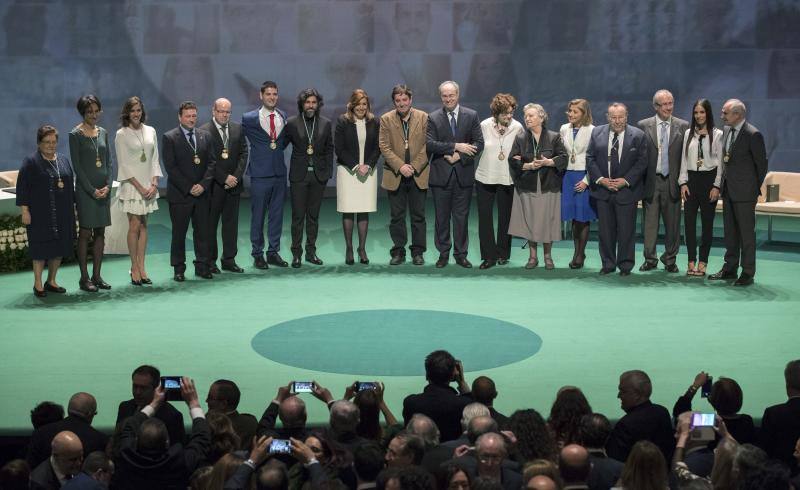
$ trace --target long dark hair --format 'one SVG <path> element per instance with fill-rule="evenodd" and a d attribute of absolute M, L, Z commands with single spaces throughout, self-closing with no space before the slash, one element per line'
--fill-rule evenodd
<path fill-rule="evenodd" d="M 699 105 L 703 107 L 706 113 L 706 120 L 705 127 L 708 133 L 709 148 L 712 146 L 713 140 L 713 130 L 715 127 L 712 109 L 709 99 L 701 98 L 692 105 L 690 133 L 684 150 L 686 155 L 688 156 L 688 147 L 695 135 L 696 131 L 700 128 L 694 116 L 694 110 Z"/>
<path fill-rule="evenodd" d="M 318 102 L 317 109 L 314 115 L 319 115 L 319 113 L 324 104 L 322 95 L 314 88 L 306 88 L 299 93 L 297 97 L 297 102 L 298 112 L 302 115 L 304 112 L 303 107 L 306 100 L 311 97 L 316 97 Z"/>

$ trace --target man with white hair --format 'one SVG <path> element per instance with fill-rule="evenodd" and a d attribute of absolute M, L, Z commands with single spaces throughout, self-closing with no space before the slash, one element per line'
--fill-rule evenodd
<path fill-rule="evenodd" d="M 455 448 L 469 443 L 468 435 L 468 431 L 471 421 L 477 417 L 491 417 L 489 410 L 486 406 L 480 403 L 474 402 L 465 406 L 462 412 L 461 425 L 463 429 L 462 435 L 457 439 L 445 442 L 443 445 Z"/>
<path fill-rule="evenodd" d="M 32 470 L 30 477 L 30 489 L 35 490 L 56 490 L 60 488 L 75 475 L 80 472 L 83 459 L 83 447 L 81 441 L 75 433 L 68 431 L 62 431 L 55 435 L 51 444 L 51 455 Z"/>
<path fill-rule="evenodd" d="M 723 268 L 717 273 L 709 276 L 709 280 L 721 280 L 736 279 L 734 286 L 747 286 L 753 283 L 756 269 L 755 207 L 768 167 L 764 138 L 758 129 L 746 121 L 746 106 L 739 99 L 730 99 L 722 107 L 722 120 L 725 125 L 723 133 L 723 170 L 721 191 L 723 202 L 724 236 L 726 250 Z M 743 270 L 737 279 L 737 274 L 740 264 Z"/>

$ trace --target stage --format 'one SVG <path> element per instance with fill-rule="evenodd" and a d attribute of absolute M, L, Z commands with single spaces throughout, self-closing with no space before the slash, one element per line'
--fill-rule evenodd
<path fill-rule="evenodd" d="M 0 429 L 3 434 L 28 434 L 30 410 L 42 399 L 65 405 L 72 392 L 87 391 L 98 397 L 97 427 L 112 428 L 119 402 L 131 397 L 130 371 L 142 363 L 157 365 L 163 374 L 194 377 L 202 401 L 212 381 L 221 377 L 236 381 L 243 393 L 239 411 L 260 415 L 279 387 L 293 380 L 317 380 L 338 398 L 352 381 L 383 380 L 389 406 L 400 419 L 403 397 L 424 387 L 423 357 L 434 349 L 447 349 L 464 362 L 468 381 L 483 373 L 495 379 L 498 389 L 497 409 L 507 415 L 519 408 L 534 407 L 546 417 L 558 387 L 575 384 L 583 389 L 594 409 L 614 419 L 622 415 L 616 395 L 619 373 L 629 369 L 644 369 L 653 378 L 653 400 L 670 408 L 699 370 L 736 379 L 745 391 L 743 411 L 759 419 L 765 406 L 785 400 L 783 369 L 787 361 L 798 357 L 797 319 L 800 315 L 800 227 L 795 220 L 775 219 L 774 243 L 766 243 L 766 218 L 758 217 L 758 269 L 755 286 L 740 288 L 685 276 L 686 251 L 679 256 L 680 274 L 637 271 L 642 259 L 640 238 L 636 268 L 630 277 L 597 275 L 600 266 L 595 236 L 589 245 L 585 269 L 574 271 L 566 267 L 572 256 L 571 239 L 554 246 L 555 271 L 523 269 L 528 253 L 516 240 L 510 264 L 481 272 L 474 198 L 470 226 L 470 259 L 476 267 L 468 270 L 451 263 L 444 269 L 435 269 L 432 199 L 428 199 L 428 248 L 425 266 L 389 266 L 388 202 L 379 200 L 379 212 L 371 216 L 367 249 L 372 264 L 345 266 L 341 224 L 333 199 L 324 199 L 317 253 L 326 265 L 256 270 L 249 255 L 249 200 L 241 204 L 238 262 L 245 274 L 224 273 L 211 280 L 196 279 L 189 266 L 186 283 L 173 282 L 169 259 L 169 222 L 166 200 L 150 222 L 151 240 L 146 264 L 153 286 L 130 286 L 127 256 L 106 257 L 102 274 L 113 290 L 94 294 L 78 291 L 78 268 L 74 262 L 62 268 L 57 279 L 69 294 L 33 298 L 31 272 L 0 275 L 0 313 L 4 395 L 0 404 Z M 325 405 L 306 396 L 311 423 L 327 419 Z M 287 202 L 281 253 L 289 261 L 289 211 Z M 709 266 L 710 273 L 721 267 L 723 251 L 718 237 Z M 718 215 L 715 236 L 721 237 L 722 218 Z M 695 407 L 710 408 L 698 395 Z"/>

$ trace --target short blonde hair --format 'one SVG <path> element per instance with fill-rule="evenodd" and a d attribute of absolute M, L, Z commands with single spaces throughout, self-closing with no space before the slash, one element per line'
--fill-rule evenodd
<path fill-rule="evenodd" d="M 534 103 L 527 103 L 523 108 L 523 114 L 529 110 L 535 110 L 538 114 L 542 120 L 542 126 L 545 127 L 548 119 L 548 115 L 544 108 L 540 104 Z"/>
<path fill-rule="evenodd" d="M 578 98 L 570 101 L 567 108 L 569 110 L 572 106 L 576 106 L 584 115 L 579 119 L 578 124 L 580 126 L 587 126 L 592 124 L 593 122 L 590 105 L 587 99 Z"/>

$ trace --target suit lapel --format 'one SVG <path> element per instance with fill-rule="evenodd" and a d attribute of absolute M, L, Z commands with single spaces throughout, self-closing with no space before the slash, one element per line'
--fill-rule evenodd
<path fill-rule="evenodd" d="M 651 138 L 653 145 L 657 148 L 659 143 L 658 142 L 658 133 L 657 129 L 658 125 L 657 118 L 658 117 L 654 116 L 648 120 L 647 128 L 647 132 Z M 625 132 L 627 133 L 627 128 Z M 627 140 L 627 134 L 626 138 Z"/>
<path fill-rule="evenodd" d="M 633 136 L 627 125 L 624 132 L 624 136 L 623 145 L 620 151 L 620 156 L 619 154 L 620 162 L 620 166 L 622 166 L 625 159 L 632 144 Z"/>
<path fill-rule="evenodd" d="M 463 108 L 460 108 L 458 116 L 456 120 L 456 134 L 454 138 L 455 141 L 460 141 L 459 136 L 463 135 L 462 127 L 466 124 L 465 120 L 465 116 Z M 464 137 L 460 139 L 465 139 Z"/>

